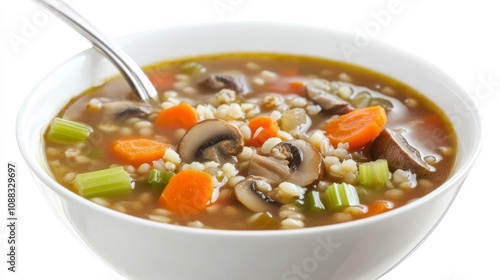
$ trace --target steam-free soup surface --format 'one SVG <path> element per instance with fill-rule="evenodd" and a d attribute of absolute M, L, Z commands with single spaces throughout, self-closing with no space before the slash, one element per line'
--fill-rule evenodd
<path fill-rule="evenodd" d="M 413 89 L 382 74 L 348 64 L 307 57 L 276 54 L 246 54 L 205 56 L 161 63 L 145 68 L 160 94 L 159 106 L 154 107 L 138 102 L 122 78 L 114 78 L 77 96 L 67 104 L 47 130 L 45 137 L 45 150 L 49 164 L 57 181 L 69 189 L 96 203 L 124 213 L 158 222 L 186 226 L 220 229 L 290 229 L 334 224 L 378 215 L 412 202 L 439 187 L 452 174 L 458 142 L 449 122 L 441 110 Z"/>

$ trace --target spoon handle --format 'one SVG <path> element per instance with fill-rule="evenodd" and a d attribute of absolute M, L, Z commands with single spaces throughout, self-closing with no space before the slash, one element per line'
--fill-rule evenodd
<path fill-rule="evenodd" d="M 146 75 L 138 65 L 119 47 L 105 36 L 81 15 L 67 4 L 60 0 L 31 0 L 34 2 L 47 9 L 56 15 L 90 41 L 95 48 L 112 62 L 121 72 L 140 99 L 149 103 L 155 103 L 157 100 L 157 92 L 153 85 Z"/>

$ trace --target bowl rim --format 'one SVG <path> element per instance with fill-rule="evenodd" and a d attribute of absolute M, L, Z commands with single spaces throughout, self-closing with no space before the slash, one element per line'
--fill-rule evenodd
<path fill-rule="evenodd" d="M 482 148 L 484 131 L 482 124 L 477 102 L 469 98 L 473 102 L 468 102 L 477 131 L 474 148 L 469 153 L 468 160 L 461 165 L 455 167 L 454 173 L 440 186 L 428 194 L 410 203 L 384 213 L 370 217 L 343 223 L 303 228 L 291 230 L 240 230 L 195 228 L 170 224 L 161 223 L 143 218 L 137 217 L 107 208 L 80 196 L 56 182 L 42 167 L 26 145 L 29 141 L 24 138 L 27 133 L 22 124 L 28 122 L 29 110 L 39 98 L 47 94 L 41 90 L 42 84 L 49 78 L 65 66 L 70 64 L 80 57 L 96 50 L 89 48 L 74 55 L 60 64 L 44 76 L 34 87 L 27 96 L 17 115 L 16 122 L 16 135 L 18 146 L 26 163 L 37 178 L 58 195 L 70 200 L 80 203 L 84 206 L 121 220 L 140 224 L 145 227 L 178 232 L 185 234 L 194 234 L 224 236 L 259 237 L 270 236 L 293 235 L 315 234 L 339 229 L 362 226 L 366 224 L 375 223 L 400 214 L 427 202 L 466 178 L 478 157 Z M 321 32 L 335 36 L 353 36 L 353 34 L 333 29 L 303 24 L 261 21 L 240 21 L 236 22 L 219 22 L 197 23 L 168 26 L 129 34 L 115 39 L 117 45 L 122 45 L 141 36 L 151 36 L 174 30 L 211 28 L 244 27 L 248 26 L 264 28 L 270 26 L 283 28 L 300 29 L 307 31 Z M 437 73 L 444 79 L 446 83 L 454 86 L 456 94 L 463 98 L 469 97 L 465 90 L 461 87 L 447 74 L 431 63 L 414 54 L 373 38 L 370 44 L 404 56 Z M 457 145 L 460 146 L 460 138 Z M 358 65 L 365 68 L 366 66 Z"/>

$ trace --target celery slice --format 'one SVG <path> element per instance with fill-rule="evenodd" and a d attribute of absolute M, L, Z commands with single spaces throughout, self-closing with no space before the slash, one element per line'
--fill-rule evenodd
<path fill-rule="evenodd" d="M 185 62 L 181 67 L 181 71 L 186 74 L 191 75 L 197 75 L 205 73 L 207 70 L 205 67 L 198 63 L 194 62 Z"/>
<path fill-rule="evenodd" d="M 337 184 L 339 183 L 334 183 L 328 187 L 326 191 L 323 193 L 321 197 L 324 204 L 328 210 L 338 210 L 346 207 L 355 205 L 359 205 L 359 198 L 357 193 L 355 187 L 349 184 L 345 183 Z"/>
<path fill-rule="evenodd" d="M 258 216 L 254 216 L 251 222 L 252 226 L 256 227 L 257 228 L 273 228 L 277 223 L 277 222 L 269 212 L 263 212 L 256 214 Z"/>
<path fill-rule="evenodd" d="M 50 125 L 50 128 L 47 135 L 47 140 L 52 142 L 65 144 L 81 142 L 85 141 L 91 133 L 91 128 L 84 124 L 77 122 L 56 117 Z"/>
<path fill-rule="evenodd" d="M 314 212 L 320 212 L 326 209 L 324 205 L 321 200 L 320 196 L 320 192 L 316 191 L 310 191 L 306 193 L 306 201 L 309 211 Z"/>
<path fill-rule="evenodd" d="M 385 188 L 386 184 L 390 178 L 390 173 L 388 165 L 387 160 L 383 159 L 379 159 L 372 162 L 366 162 L 359 165 L 359 181 L 363 186 L 371 188 Z"/>
<path fill-rule="evenodd" d="M 157 186 L 161 186 L 165 187 L 171 178 L 173 177 L 174 173 L 170 171 L 163 171 L 155 169 L 152 169 L 149 174 L 148 179 L 148 183 Z"/>
<path fill-rule="evenodd" d="M 98 196 L 114 196 L 126 194 L 132 191 L 135 185 L 133 180 L 123 167 L 119 166 L 101 170 L 78 174 L 74 180 L 73 183 L 80 195 L 87 198 Z"/>

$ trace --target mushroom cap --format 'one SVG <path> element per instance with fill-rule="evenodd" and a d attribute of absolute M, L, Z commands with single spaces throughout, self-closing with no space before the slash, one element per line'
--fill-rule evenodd
<path fill-rule="evenodd" d="M 250 92 L 248 84 L 244 75 L 240 74 L 230 73 L 221 73 L 219 74 L 211 74 L 205 79 L 199 82 L 200 85 L 210 89 L 218 90 L 225 89 L 229 89 L 233 90 L 238 93 L 244 95 Z"/>
<path fill-rule="evenodd" d="M 267 181 L 266 178 L 258 176 L 249 176 L 245 179 L 237 183 L 234 189 L 234 193 L 237 199 L 244 205 L 249 209 L 255 212 L 273 212 L 276 208 L 275 202 L 264 194 L 256 190 L 255 183 L 260 180 L 261 181 Z"/>
<path fill-rule="evenodd" d="M 308 97 L 317 104 L 324 110 L 326 110 L 333 114 L 345 114 L 355 109 L 348 103 L 348 102 L 333 94 L 323 89 L 319 86 L 324 80 L 316 80 L 309 83 L 305 86 L 305 90 Z"/>
<path fill-rule="evenodd" d="M 285 181 L 301 186 L 305 186 L 313 184 L 320 180 L 323 176 L 324 168 L 324 161 L 319 151 L 309 143 L 303 140 L 292 140 L 284 142 L 278 144 L 271 150 L 271 154 L 275 155 L 280 154 L 289 156 L 289 166 L 291 170 L 290 176 Z"/>
<path fill-rule="evenodd" d="M 408 143 L 406 139 L 399 133 L 386 127 L 373 142 L 370 148 L 371 156 L 377 159 L 386 159 L 388 163 L 389 167 L 392 171 L 399 169 L 404 170 L 409 170 L 414 173 L 419 174 L 431 172 L 435 170 L 435 168 L 429 165 L 424 161 L 422 159 L 419 151 Z"/>
<path fill-rule="evenodd" d="M 239 130 L 231 124 L 223 120 L 217 119 L 207 119 L 196 124 L 187 131 L 180 141 L 177 149 L 182 161 L 189 163 L 196 161 L 201 162 L 214 161 L 222 164 L 235 161 L 234 156 L 238 154 L 243 150 L 244 142 L 243 136 Z"/>
<path fill-rule="evenodd" d="M 319 151 L 306 141 L 302 140 L 289 140 L 291 141 L 282 142 L 273 147 L 269 156 L 253 155 L 250 161 L 248 174 L 267 178 L 271 184 L 275 185 L 285 181 L 301 186 L 307 186 L 315 183 L 322 178 L 324 170 L 324 164 L 323 159 Z"/>

